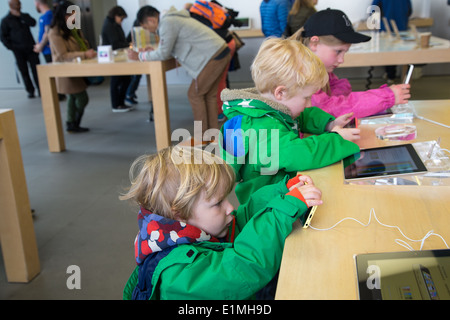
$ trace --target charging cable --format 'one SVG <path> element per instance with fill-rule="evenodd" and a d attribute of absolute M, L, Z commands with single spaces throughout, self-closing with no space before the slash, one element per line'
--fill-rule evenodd
<path fill-rule="evenodd" d="M 416 114 L 415 116 L 419 119 L 427 121 L 435 124 L 438 125 L 442 126 L 446 128 L 450 128 L 450 126 L 448 125 L 443 124 L 432 120 L 426 118 L 418 115 Z"/>
<path fill-rule="evenodd" d="M 323 229 L 316 228 L 311 225 L 308 227 L 317 231 L 327 231 L 333 229 L 343 222 L 347 220 L 352 220 L 360 224 L 364 227 L 366 227 L 370 225 L 373 216 L 377 222 L 381 225 L 385 227 L 397 229 L 406 240 L 413 242 L 421 242 L 420 249 L 421 251 L 425 242 L 429 237 L 434 236 L 441 238 L 448 250 L 449 248 L 447 243 L 442 236 L 433 232 L 433 230 L 429 231 L 422 239 L 416 240 L 410 238 L 406 236 L 398 226 L 393 226 L 385 224 L 380 221 L 376 215 L 374 208 L 372 208 L 369 215 L 369 221 L 365 224 L 361 222 L 354 218 L 348 217 L 341 220 L 331 227 Z M 394 242 L 406 248 L 411 251 L 416 251 L 405 241 L 397 238 Z"/>

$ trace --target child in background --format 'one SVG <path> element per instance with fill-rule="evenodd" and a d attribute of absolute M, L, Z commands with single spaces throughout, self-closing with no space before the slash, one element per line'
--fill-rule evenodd
<path fill-rule="evenodd" d="M 138 158 L 131 167 L 130 174 L 137 173 L 127 194 L 121 196 L 121 200 L 132 199 L 140 206 L 138 221 L 140 230 L 135 241 L 135 253 L 137 266 L 127 283 L 124 292 L 124 299 L 245 299 L 250 298 L 270 281 L 280 267 L 285 239 L 291 231 L 294 221 L 304 214 L 309 206 L 322 204 L 320 191 L 308 176 L 297 176 L 289 181 L 287 176 L 277 184 L 266 186 L 253 195 L 247 206 L 240 206 L 236 211 L 226 198 L 234 186 L 235 177 L 233 170 L 219 157 L 200 149 L 176 146 L 164 149 L 157 154 Z"/>
<path fill-rule="evenodd" d="M 221 145 L 222 157 L 234 168 L 237 178 L 236 194 L 241 204 L 245 203 L 255 191 L 265 185 L 279 182 L 287 173 L 292 177 L 299 171 L 320 168 L 334 163 L 359 151 L 359 147 L 351 141 L 359 139 L 360 129 L 343 129 L 350 120 L 352 113 L 336 118 L 316 107 L 311 107 L 311 96 L 326 84 L 328 76 L 323 64 L 317 56 L 298 41 L 278 38 L 270 38 L 264 41 L 251 67 L 252 77 L 257 88 L 237 90 L 223 89 L 222 96 L 224 113 L 229 120 L 221 128 L 222 138 Z M 303 138 L 303 133 L 311 133 L 309 137 Z"/>
<path fill-rule="evenodd" d="M 358 92 L 353 92 L 350 84 L 347 79 L 340 79 L 333 73 L 334 69 L 344 62 L 344 55 L 350 49 L 351 44 L 370 41 L 370 37 L 355 32 L 349 19 L 342 11 L 333 9 L 326 9 L 316 13 L 308 19 L 304 27 L 290 38 L 299 40 L 315 53 L 323 62 L 329 75 L 329 81 L 326 87 L 320 90 L 312 96 L 312 104 L 337 117 L 341 115 L 353 112 L 353 117 L 360 118 L 376 114 L 382 112 L 395 105 L 407 103 L 410 97 L 410 84 L 391 85 L 391 86 L 384 85 L 377 89 Z"/>

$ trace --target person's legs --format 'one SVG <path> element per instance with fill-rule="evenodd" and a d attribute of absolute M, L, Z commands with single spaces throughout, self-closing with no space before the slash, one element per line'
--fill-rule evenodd
<path fill-rule="evenodd" d="M 131 76 L 121 76 L 120 82 L 118 87 L 119 95 L 119 100 L 121 104 L 121 105 L 125 105 L 125 102 L 127 91 L 129 87 L 131 80 Z"/>
<path fill-rule="evenodd" d="M 30 52 L 27 57 L 32 74 L 35 86 L 38 89 L 39 97 L 40 95 L 39 80 L 37 72 L 37 65 L 40 65 L 39 54 L 34 52 Z"/>
<path fill-rule="evenodd" d="M 231 58 L 229 54 L 219 60 L 210 60 L 195 80 L 192 82 L 188 92 L 189 101 L 190 101 L 194 116 L 194 121 L 202 121 L 202 134 L 207 130 L 213 128 L 218 129 L 217 94 L 218 86 L 222 75 Z"/>
<path fill-rule="evenodd" d="M 89 98 L 87 94 L 87 91 L 83 91 L 83 92 L 75 94 L 69 94 L 67 102 L 67 132 L 84 132 L 90 130 L 86 128 L 82 128 L 79 126 L 86 106 L 88 104 Z"/>
<path fill-rule="evenodd" d="M 125 97 L 126 91 L 128 87 L 128 84 L 125 86 L 121 85 L 124 83 L 124 78 L 129 78 L 129 76 L 111 76 L 110 81 L 110 93 L 112 108 L 113 112 L 125 112 L 130 111 L 130 108 L 126 107 L 124 104 Z M 128 80 L 126 83 L 129 83 Z"/>
<path fill-rule="evenodd" d="M 27 59 L 25 54 L 20 52 L 14 52 L 15 57 L 17 66 L 20 73 L 25 86 L 25 88 L 28 93 L 28 97 L 32 98 L 33 96 L 34 98 L 34 87 L 29 74 L 28 67 Z"/>
<path fill-rule="evenodd" d="M 127 101 L 131 103 L 137 103 L 136 98 L 136 92 L 139 86 L 139 85 L 142 75 L 134 75 L 131 77 L 131 81 L 129 85 L 127 90 L 126 97 Z"/>
<path fill-rule="evenodd" d="M 218 111 L 219 117 L 222 113 L 223 115 L 222 104 L 223 104 L 220 95 L 222 90 L 228 87 L 227 80 L 228 71 L 230 63 L 229 61 L 220 79 L 217 92 L 217 101 Z M 236 47 L 235 40 L 233 39 L 228 43 L 227 44 L 230 50 L 230 57 L 233 57 L 234 54 L 236 50 Z"/>

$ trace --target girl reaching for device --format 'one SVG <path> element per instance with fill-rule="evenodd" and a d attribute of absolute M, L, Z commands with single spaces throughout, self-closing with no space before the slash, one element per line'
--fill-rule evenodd
<path fill-rule="evenodd" d="M 349 50 L 351 44 L 370 41 L 370 37 L 354 31 L 351 23 L 347 16 L 341 10 L 327 9 L 316 13 L 308 19 L 304 27 L 294 34 L 291 38 L 300 41 L 318 56 L 324 64 L 329 76 L 328 84 L 312 96 L 311 104 L 320 108 L 336 117 L 353 112 L 354 117 L 361 118 L 382 112 L 395 105 L 407 103 L 410 97 L 410 84 L 401 84 L 388 86 L 384 85 L 377 89 L 357 92 L 353 92 L 348 79 L 340 79 L 333 73 L 334 69 L 344 62 L 345 53 Z"/>

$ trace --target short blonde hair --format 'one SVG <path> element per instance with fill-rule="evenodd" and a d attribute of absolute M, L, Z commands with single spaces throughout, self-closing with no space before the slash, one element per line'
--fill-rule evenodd
<path fill-rule="evenodd" d="M 233 190 L 235 179 L 234 170 L 219 157 L 213 154 L 197 148 L 176 146 L 163 149 L 154 155 L 144 155 L 135 160 L 130 169 L 130 175 L 131 185 L 127 193 L 120 196 L 120 200 L 132 200 L 149 211 L 174 220 L 176 213 L 181 220 L 187 220 L 191 217 L 193 207 L 204 190 L 207 201 L 217 195 L 217 199 L 223 199 Z"/>
<path fill-rule="evenodd" d="M 252 78 L 258 91 L 262 93 L 273 92 L 277 86 L 285 86 L 287 89 L 287 95 L 291 97 L 300 89 L 308 85 L 322 88 L 328 82 L 328 75 L 322 61 L 310 50 L 298 41 L 289 39 L 273 38 L 268 38 L 262 44 L 256 57 L 255 58 L 251 67 Z"/>

